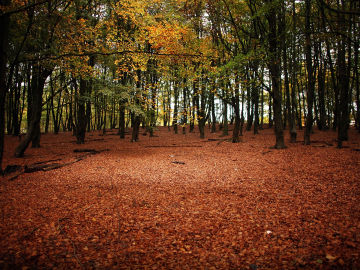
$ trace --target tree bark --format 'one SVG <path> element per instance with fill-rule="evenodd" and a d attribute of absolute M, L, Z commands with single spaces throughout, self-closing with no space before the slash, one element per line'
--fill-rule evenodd
<path fill-rule="evenodd" d="M 282 149 L 286 147 L 284 141 L 283 129 L 282 116 L 282 97 L 280 83 L 280 73 L 279 52 L 278 41 L 277 20 L 277 15 L 276 8 L 273 1 L 269 0 L 271 1 L 267 1 L 270 5 L 269 11 L 266 17 L 268 21 L 269 25 L 268 41 L 269 43 L 269 67 L 272 85 L 273 107 L 274 114 L 275 130 L 276 142 L 274 148 L 277 149 Z"/>
<path fill-rule="evenodd" d="M 349 22 L 350 26 L 347 25 L 345 19 L 344 14 L 340 13 L 338 15 L 339 30 L 345 31 L 346 34 L 339 37 L 338 48 L 338 82 L 340 98 L 338 130 L 338 147 L 341 148 L 342 146 L 342 142 L 348 140 L 349 114 L 349 103 L 350 92 L 349 94 L 350 71 L 351 45 L 350 37 L 351 29 L 351 22 Z M 346 62 L 346 53 L 348 56 L 348 65 Z M 348 52 L 346 52 L 346 48 L 348 48 Z M 341 8 L 345 8 L 344 6 Z"/>
<path fill-rule="evenodd" d="M 80 78 L 80 83 L 78 96 L 76 104 L 77 107 L 76 112 L 76 130 L 75 134 L 77 142 L 77 144 L 81 144 L 85 143 L 85 136 L 87 123 L 86 118 L 86 103 L 85 96 L 88 91 L 89 85 L 88 81 L 82 78 Z"/>
<path fill-rule="evenodd" d="M 34 67 L 32 79 L 31 86 L 29 90 L 32 93 L 31 98 L 32 110 L 30 118 L 30 122 L 28 128 L 27 133 L 25 137 L 16 148 L 15 153 L 15 157 L 22 157 L 27 148 L 31 141 L 35 142 L 35 145 L 40 143 L 40 124 L 42 109 L 42 99 L 43 91 L 46 79 L 52 73 L 52 69 L 43 67 L 39 65 L 35 65 Z"/>
<path fill-rule="evenodd" d="M 310 26 L 311 6 L 311 0 L 305 0 L 305 47 L 306 63 L 308 80 L 307 91 L 307 106 L 308 106 L 304 136 L 304 144 L 307 145 L 311 144 L 310 138 L 313 122 L 313 115 L 314 93 L 314 83 L 315 85 L 313 74 L 312 56 L 311 49 L 312 44 L 311 43 L 311 30 Z"/>
<path fill-rule="evenodd" d="M 2 174 L 2 164 L 4 147 L 5 129 L 5 100 L 7 91 L 6 80 L 6 70 L 8 45 L 8 41 L 10 26 L 10 15 L 2 15 L 0 18 L 0 26 L 1 24 L 0 31 L 0 174 Z M 0 0 L 1 6 L 7 6 L 11 4 L 10 0 Z"/>
<path fill-rule="evenodd" d="M 239 77 L 240 76 L 236 75 L 235 80 L 235 85 L 234 94 L 232 97 L 232 102 L 234 109 L 235 116 L 234 129 L 233 127 L 232 142 L 234 143 L 238 143 L 240 140 L 239 133 L 240 135 L 241 122 L 240 113 L 239 100 L 240 96 L 239 91 Z"/>
<path fill-rule="evenodd" d="M 174 106 L 173 121 L 173 125 L 174 133 L 177 134 L 178 134 L 178 103 L 179 95 L 178 82 L 178 78 L 175 78 L 174 87 Z"/>

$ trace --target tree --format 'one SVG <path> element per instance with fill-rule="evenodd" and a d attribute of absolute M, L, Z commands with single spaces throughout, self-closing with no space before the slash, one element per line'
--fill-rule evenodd
<path fill-rule="evenodd" d="M 283 129 L 282 114 L 282 96 L 280 82 L 280 62 L 279 64 L 280 54 L 278 40 L 279 35 L 278 28 L 278 17 L 279 15 L 277 11 L 278 9 L 275 1 L 267 0 L 268 10 L 266 16 L 268 23 L 269 30 L 268 35 L 268 60 L 268 65 L 270 73 L 272 88 L 271 93 L 273 100 L 274 119 L 275 125 L 275 130 L 276 142 L 274 148 L 278 149 L 282 149 L 286 147 L 284 141 Z"/>
<path fill-rule="evenodd" d="M 8 43 L 10 23 L 10 15 L 5 13 L 0 15 L 0 26 L 1 24 L 0 31 L 0 174 L 2 174 L 2 165 L 4 146 L 5 122 L 5 100 L 7 91 L 6 72 Z M 10 6 L 11 2 L 10 0 L 0 0 L 1 9 Z"/>
<path fill-rule="evenodd" d="M 305 0 L 305 50 L 306 58 L 307 80 L 307 104 L 308 108 L 304 135 L 304 144 L 309 145 L 310 143 L 310 135 L 312 130 L 313 120 L 313 113 L 314 95 L 314 91 L 315 84 L 313 71 L 312 56 L 311 28 L 310 24 L 311 24 L 310 20 L 311 16 L 311 0 Z"/>

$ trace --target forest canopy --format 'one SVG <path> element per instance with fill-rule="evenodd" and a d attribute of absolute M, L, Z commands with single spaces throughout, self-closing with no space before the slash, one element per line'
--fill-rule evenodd
<path fill-rule="evenodd" d="M 355 0 L 306 0 L 302 1 L 256 0 L 71 0 L 42 0 L 38 1 L 0 0 L 0 170 L 3 153 L 5 134 L 18 136 L 24 133 L 14 155 L 21 158 L 28 146 L 39 147 L 41 132 L 73 131 L 78 143 L 85 143 L 86 132 L 94 130 L 118 129 L 120 138 L 124 138 L 127 127 L 132 127 L 131 141 L 138 141 L 139 126 L 143 125 L 152 137 L 156 125 L 172 126 L 175 132 L 193 131 L 198 126 L 201 138 L 205 137 L 205 126 L 208 122 L 213 132 L 219 123 L 225 136 L 228 132 L 228 123 L 233 124 L 232 142 L 239 142 L 244 128 L 257 133 L 266 126 L 275 129 L 275 149 L 285 148 L 284 129 L 290 132 L 292 142 L 296 141 L 297 129 L 304 129 L 304 144 L 310 144 L 311 131 L 315 125 L 319 130 L 333 129 L 338 131 L 338 148 L 348 139 L 348 126 L 353 125 L 360 130 L 359 55 L 360 3 Z"/>

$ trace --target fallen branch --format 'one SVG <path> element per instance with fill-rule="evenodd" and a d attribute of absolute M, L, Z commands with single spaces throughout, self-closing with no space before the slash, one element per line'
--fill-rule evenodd
<path fill-rule="evenodd" d="M 61 161 L 64 159 L 56 159 L 38 162 L 29 165 L 25 165 L 24 167 L 17 165 L 11 165 L 11 168 L 7 170 L 15 170 L 19 171 L 23 168 L 25 169 L 21 172 L 8 179 L 11 181 L 17 179 L 18 177 L 24 173 L 31 173 L 41 171 L 48 171 L 61 168 L 75 163 L 83 160 L 88 156 L 100 153 L 105 151 L 109 151 L 109 149 L 98 150 L 92 149 L 74 149 L 73 152 L 78 153 L 86 153 L 83 155 L 79 156 L 73 161 L 61 163 L 55 162 L 57 163 L 48 163 L 50 162 L 57 161 Z"/>
<path fill-rule="evenodd" d="M 21 170 L 22 168 L 22 166 L 18 165 L 7 165 L 5 169 L 4 170 L 3 175 L 5 176 L 10 174 Z"/>
<path fill-rule="evenodd" d="M 96 154 L 100 152 L 94 149 L 74 149 L 73 152 L 76 153 L 87 153 Z"/>
<path fill-rule="evenodd" d="M 185 165 L 185 162 L 177 161 L 172 161 L 171 163 L 183 165 Z"/>

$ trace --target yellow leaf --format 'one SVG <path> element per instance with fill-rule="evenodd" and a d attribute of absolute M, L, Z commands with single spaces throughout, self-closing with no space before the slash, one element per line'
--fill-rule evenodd
<path fill-rule="evenodd" d="M 330 260 L 331 261 L 335 260 L 337 257 L 335 257 L 329 254 L 326 254 L 326 259 Z"/>

